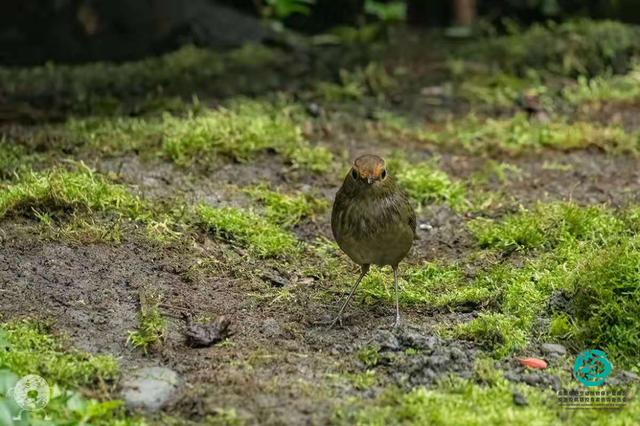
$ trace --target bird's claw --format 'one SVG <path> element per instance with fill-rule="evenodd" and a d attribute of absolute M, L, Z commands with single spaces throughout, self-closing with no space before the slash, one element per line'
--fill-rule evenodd
<path fill-rule="evenodd" d="M 338 322 L 341 328 L 343 326 L 342 321 L 342 316 L 340 315 L 338 315 L 330 324 L 327 329 L 330 330 L 337 324 Z"/>
<path fill-rule="evenodd" d="M 393 329 L 396 329 L 401 327 L 401 321 L 399 315 L 395 320 L 392 326 Z"/>

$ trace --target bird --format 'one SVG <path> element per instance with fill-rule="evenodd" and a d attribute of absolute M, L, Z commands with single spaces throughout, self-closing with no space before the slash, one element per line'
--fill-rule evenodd
<path fill-rule="evenodd" d="M 396 317 L 393 328 L 400 326 L 400 316 L 398 290 L 398 265 L 408 254 L 416 237 L 416 214 L 407 194 L 398 184 L 394 177 L 388 173 L 383 159 L 377 155 L 367 154 L 355 159 L 340 188 L 336 194 L 332 209 L 331 220 L 332 233 L 340 249 L 354 262 L 360 266 L 360 274 L 334 320 L 330 323 L 329 328 L 333 328 L 338 321 L 342 322 L 342 314 L 362 280 L 367 274 L 371 265 L 385 266 L 389 265 L 393 269 L 395 293 Z"/>

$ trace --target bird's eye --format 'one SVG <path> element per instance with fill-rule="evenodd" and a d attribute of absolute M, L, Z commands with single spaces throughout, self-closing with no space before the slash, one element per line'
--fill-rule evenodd
<path fill-rule="evenodd" d="M 357 179 L 358 178 L 358 174 L 356 170 L 352 168 L 351 175 L 353 179 Z"/>
<path fill-rule="evenodd" d="M 381 179 L 385 179 L 387 175 L 386 169 L 385 171 L 384 169 L 381 173 Z"/>

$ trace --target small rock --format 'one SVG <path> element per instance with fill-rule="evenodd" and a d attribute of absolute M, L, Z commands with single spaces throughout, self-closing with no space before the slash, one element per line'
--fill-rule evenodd
<path fill-rule="evenodd" d="M 153 412 L 160 410 L 163 406 L 171 397 L 177 388 L 179 380 L 178 374 L 170 369 L 162 367 L 150 367 L 138 369 L 134 371 L 122 381 L 122 397 L 127 408 L 134 410 L 141 409 Z"/>
<path fill-rule="evenodd" d="M 541 380 L 540 376 L 531 374 L 526 374 L 522 376 L 521 381 L 531 386 L 535 386 L 539 384 Z"/>
<path fill-rule="evenodd" d="M 545 343 L 541 345 L 542 352 L 546 354 L 553 355 L 562 356 L 566 354 L 567 352 L 566 348 L 564 346 L 560 344 L 549 343 Z"/>
<path fill-rule="evenodd" d="M 444 96 L 446 92 L 445 93 L 445 88 L 442 86 L 429 86 L 427 87 L 423 87 L 420 92 L 421 95 L 429 97 L 437 97 Z"/>
<path fill-rule="evenodd" d="M 528 405 L 528 401 L 527 400 L 521 393 L 517 392 L 513 392 L 513 401 L 515 405 L 522 406 L 526 406 Z"/>
<path fill-rule="evenodd" d="M 321 107 L 316 103 L 312 102 L 307 105 L 307 113 L 311 116 L 315 118 L 319 117 L 321 113 Z"/>
<path fill-rule="evenodd" d="M 514 372 L 508 371 L 503 374 L 503 377 L 507 380 L 514 382 L 521 382 L 522 380 L 521 376 Z"/>
<path fill-rule="evenodd" d="M 427 231 L 431 231 L 433 228 L 433 226 L 427 223 L 422 223 L 419 225 L 419 229 L 422 230 Z"/>
<path fill-rule="evenodd" d="M 206 324 L 192 323 L 188 323 L 185 333 L 187 340 L 187 344 L 192 347 L 208 347 L 226 338 L 230 334 L 229 329 L 230 321 L 223 316 L 221 316 L 215 320 Z"/>
<path fill-rule="evenodd" d="M 438 370 L 446 370 L 451 363 L 451 361 L 448 354 L 436 354 L 426 359 L 429 365 Z"/>
<path fill-rule="evenodd" d="M 550 376 L 549 381 L 550 382 L 549 385 L 553 390 L 557 392 L 558 391 L 561 389 L 561 382 L 559 377 L 555 376 Z"/>
<path fill-rule="evenodd" d="M 409 347 L 422 350 L 428 351 L 432 351 L 439 344 L 439 340 L 436 336 L 430 335 L 425 336 L 416 331 L 410 330 L 404 330 L 398 336 L 398 338 L 402 344 L 403 347 Z"/>
<path fill-rule="evenodd" d="M 288 279 L 274 271 L 264 271 L 262 274 L 262 279 L 270 283 L 272 287 L 280 288 L 285 286 L 289 281 Z"/>
<path fill-rule="evenodd" d="M 419 375 L 417 374 L 411 376 L 410 380 L 412 384 L 417 385 L 421 385 L 427 383 L 431 383 L 435 382 L 438 378 L 439 374 L 432 369 L 427 368 L 421 371 Z"/>
<path fill-rule="evenodd" d="M 627 382 L 636 382 L 640 380 L 640 376 L 637 374 L 633 372 L 629 371 L 623 371 L 620 376 L 623 381 Z"/>
<path fill-rule="evenodd" d="M 372 343 L 377 344 L 380 348 L 382 350 L 397 351 L 401 349 L 400 343 L 394 334 L 387 330 L 378 330 L 372 339 Z"/>
<path fill-rule="evenodd" d="M 461 349 L 456 347 L 452 347 L 450 350 L 450 358 L 455 361 L 464 359 L 466 357 L 465 353 Z"/>
<path fill-rule="evenodd" d="M 549 307 L 552 311 L 567 312 L 570 310 L 570 306 L 571 302 L 569 298 L 564 293 L 560 292 L 555 292 L 550 296 Z"/>

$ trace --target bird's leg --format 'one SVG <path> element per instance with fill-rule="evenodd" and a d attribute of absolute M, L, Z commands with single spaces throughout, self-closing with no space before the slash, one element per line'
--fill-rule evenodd
<path fill-rule="evenodd" d="M 369 269 L 369 265 L 361 265 L 361 273 L 346 300 L 342 305 L 337 315 L 328 328 L 332 329 L 339 320 L 342 326 L 342 319 L 342 314 L 347 305 L 354 294 L 356 290 L 360 283 L 367 273 Z"/>
<path fill-rule="evenodd" d="M 398 284 L 398 269 L 397 265 L 393 266 L 394 282 L 395 291 L 396 313 L 396 317 L 395 321 L 393 325 L 393 329 L 400 326 L 400 316 L 399 305 Z"/>

